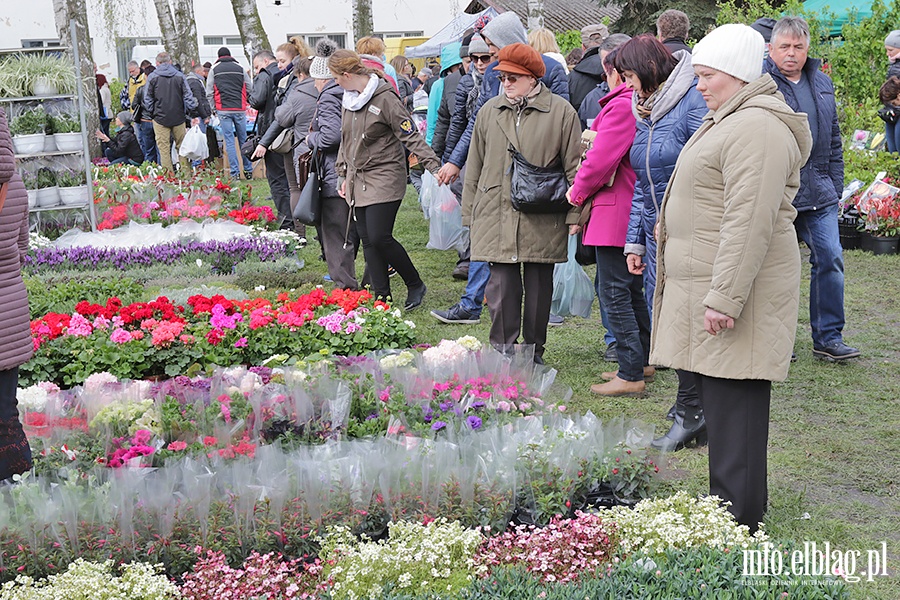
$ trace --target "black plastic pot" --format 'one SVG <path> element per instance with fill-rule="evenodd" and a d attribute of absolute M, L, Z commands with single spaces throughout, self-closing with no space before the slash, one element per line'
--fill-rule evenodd
<path fill-rule="evenodd" d="M 884 255 L 897 254 L 900 243 L 900 237 L 895 236 L 891 237 L 876 236 L 864 231 L 861 234 L 861 248 L 865 251 L 871 252 L 876 255 Z"/>
<path fill-rule="evenodd" d="M 857 249 L 860 247 L 861 239 L 861 232 L 858 231 L 855 224 L 851 225 L 839 222 L 839 232 L 841 247 L 846 250 Z"/>

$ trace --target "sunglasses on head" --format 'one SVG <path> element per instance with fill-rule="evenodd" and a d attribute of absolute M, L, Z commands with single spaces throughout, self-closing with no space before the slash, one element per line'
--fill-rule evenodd
<path fill-rule="evenodd" d="M 524 77 L 524 75 L 510 74 L 500 74 L 498 78 L 502 82 L 508 82 L 514 84 L 520 79 Z"/>
<path fill-rule="evenodd" d="M 491 61 L 491 57 L 488 53 L 488 55 L 470 55 L 470 59 L 471 58 L 473 62 L 477 62 L 488 63 Z"/>

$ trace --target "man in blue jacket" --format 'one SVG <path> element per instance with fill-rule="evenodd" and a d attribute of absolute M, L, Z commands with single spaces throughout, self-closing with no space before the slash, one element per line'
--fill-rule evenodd
<path fill-rule="evenodd" d="M 838 205 L 843 189 L 844 166 L 833 84 L 827 75 L 819 70 L 820 60 L 808 58 L 810 35 L 806 21 L 799 17 L 784 17 L 774 25 L 764 68 L 773 78 L 786 101 L 795 111 L 807 114 L 813 139 L 813 150 L 807 163 L 801 170 L 801 184 L 793 203 L 798 212 L 795 224 L 798 235 L 810 249 L 811 274 L 810 287 L 810 319 L 813 341 L 813 353 L 816 358 L 831 361 L 840 361 L 858 357 L 861 352 L 843 343 L 842 332 L 845 322 L 843 260 L 838 228 Z"/>

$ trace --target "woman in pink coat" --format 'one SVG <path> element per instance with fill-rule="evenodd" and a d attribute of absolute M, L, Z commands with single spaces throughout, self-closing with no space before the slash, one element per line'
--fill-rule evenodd
<path fill-rule="evenodd" d="M 611 92 L 600 100 L 601 112 L 591 126 L 600 141 L 589 150 L 567 195 L 570 203 L 578 207 L 590 201 L 590 219 L 584 227 L 583 244 L 595 247 L 597 270 L 596 283 L 598 296 L 607 310 L 611 332 L 617 341 L 619 368 L 618 373 L 603 373 L 608 382 L 591 386 L 594 393 L 610 396 L 642 394 L 645 389 L 644 377 L 652 375 L 652 367 L 647 368 L 650 342 L 650 317 L 643 291 L 642 277 L 629 274 L 624 249 L 636 177 L 630 162 L 629 154 L 636 130 L 636 123 L 632 108 L 632 90 L 625 85 L 622 75 L 614 66 L 618 50 L 614 50 L 602 61 Z M 579 226 L 574 225 L 569 233 L 579 233 Z"/>

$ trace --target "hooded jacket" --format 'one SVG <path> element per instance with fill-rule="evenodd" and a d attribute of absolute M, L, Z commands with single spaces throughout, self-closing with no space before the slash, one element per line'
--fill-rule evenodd
<path fill-rule="evenodd" d="M 738 91 L 718 109 L 707 114 L 701 126 L 683 148 L 661 207 L 656 293 L 654 300 L 650 363 L 727 379 L 780 381 L 786 379 L 796 332 L 799 302 L 800 258 L 793 221 L 798 211 L 791 205 L 800 186 L 800 171 L 810 154 L 812 142 L 806 115 L 796 113 L 784 102 L 770 75 L 764 75 Z M 735 325 L 712 336 L 704 330 L 704 315 L 707 307 L 733 317 Z"/>
<path fill-rule="evenodd" d="M 499 95 L 500 87 L 499 73 L 495 70 L 499 62 L 495 60 L 487 69 L 482 80 L 482 90 L 473 115 L 451 154 L 449 162 L 461 168 L 465 164 L 469 149 L 472 131 L 477 114 L 487 101 Z M 554 59 L 541 55 L 545 68 L 545 75 L 540 79 L 553 93 L 568 101 L 569 97 L 568 80 L 564 68 Z"/>
<path fill-rule="evenodd" d="M 296 145 L 293 150 L 294 163 L 296 167 L 297 158 L 308 150 L 308 146 L 303 142 L 310 130 L 310 125 L 316 110 L 318 94 L 314 84 L 315 79 L 309 77 L 293 85 L 292 89 L 287 94 L 282 104 L 275 109 L 275 122 L 272 127 L 276 126 L 279 131 L 289 127 L 293 128 L 293 138 Z M 265 142 L 272 143 L 264 138 L 261 143 Z"/>
<path fill-rule="evenodd" d="M 265 133 L 274 120 L 276 87 L 279 80 L 280 71 L 277 62 L 273 61 L 257 73 L 250 98 L 250 106 L 258 111 L 256 126 L 258 132 Z"/>
<path fill-rule="evenodd" d="M 33 353 L 27 292 L 21 276 L 21 267 L 28 250 L 29 239 L 28 202 L 27 193 L 16 168 L 12 141 L 4 112 L 0 109 L 0 184 L 7 184 L 7 197 L 0 214 L 0 301 L 3 307 L 0 317 L 0 370 L 8 370 L 28 362 Z M 15 397 L 12 401 L 15 406 Z"/>
<path fill-rule="evenodd" d="M 559 159 L 570 183 L 574 180 L 581 153 L 580 128 L 576 112 L 566 100 L 552 93 L 544 85 L 520 112 L 503 94 L 490 99 L 476 119 L 466 170 L 462 201 L 462 225 L 470 227 L 471 259 L 475 261 L 506 263 L 557 263 L 567 261 L 568 224 L 577 222 L 579 210 L 573 208 L 566 213 L 546 214 L 528 214 L 514 210 L 510 201 L 512 158 L 508 148 L 511 143 L 532 165 L 549 166 Z"/>
<path fill-rule="evenodd" d="M 587 50 L 582 58 L 568 74 L 568 81 L 570 101 L 575 109 L 579 110 L 585 97 L 601 83 L 605 81 L 605 73 L 599 53 L 600 47 L 596 46 Z"/>
<path fill-rule="evenodd" d="M 184 75 L 170 63 L 161 63 L 148 78 L 144 98 L 144 107 L 155 122 L 165 127 L 175 127 L 179 125 L 184 125 L 186 116 L 197 107 L 197 101 L 190 89 Z"/>
<path fill-rule="evenodd" d="M 380 80 L 370 99 L 358 110 L 342 109 L 341 145 L 336 162 L 336 170 L 339 176 L 346 179 L 345 198 L 352 207 L 400 201 L 406 193 L 407 171 L 404 144 L 430 172 L 436 173 L 440 166 L 440 162 L 412 122 L 411 117 L 392 86 L 384 80 Z"/>
<path fill-rule="evenodd" d="M 808 161 L 801 172 L 801 188 L 793 202 L 798 211 L 816 210 L 836 204 L 842 195 L 844 180 L 844 167 L 841 136 L 838 121 L 833 84 L 828 76 L 819 70 L 821 60 L 808 58 L 803 69 L 812 87 L 817 116 L 816 131 L 813 137 L 814 145 Z M 774 80 L 788 105 L 795 111 L 799 111 L 799 105 L 794 92 L 794 85 L 779 70 L 770 57 L 764 61 L 764 69 Z"/>
<path fill-rule="evenodd" d="M 477 74 L 473 65 L 471 72 L 464 75 L 460 78 L 454 97 L 455 108 L 451 113 L 451 117 L 445 141 L 442 156 L 443 163 L 448 161 L 460 138 L 465 131 L 470 120 L 474 120 L 474 105 L 469 106 L 469 95 L 477 84 L 480 94 L 480 83 L 482 76 Z M 477 105 L 477 96 L 474 101 Z"/>
<path fill-rule="evenodd" d="M 192 72 L 185 76 L 192 94 L 197 101 L 197 107 L 188 113 L 188 117 L 197 117 L 205 119 L 211 116 L 212 112 L 210 105 L 206 96 L 205 87 L 205 83 L 202 77 Z"/>
<path fill-rule="evenodd" d="M 601 109 L 591 128 L 602 142 L 593 146 L 579 168 L 570 196 L 573 203 L 580 206 L 589 201 L 590 218 L 584 230 L 583 239 L 585 245 L 624 247 L 635 184 L 635 174 L 630 162 L 629 154 L 635 134 L 635 119 L 632 109 L 632 90 L 623 83 L 599 101 Z"/>
<path fill-rule="evenodd" d="M 651 235 L 657 220 L 657 212 L 676 162 L 686 142 L 700 125 L 708 109 L 702 95 L 695 89 L 695 79 L 690 54 L 681 52 L 676 55 L 679 62 L 664 84 L 661 95 L 656 101 L 649 118 L 637 119 L 637 129 L 630 156 L 631 163 L 637 177 L 626 239 L 625 252 L 643 256 L 646 252 L 646 236 Z"/>
<path fill-rule="evenodd" d="M 343 90 L 334 80 L 330 80 L 319 94 L 317 101 L 317 107 L 311 125 L 311 131 L 306 137 L 306 145 L 318 153 L 321 161 L 318 171 L 320 176 L 322 197 L 329 198 L 335 198 L 339 196 L 337 189 L 338 181 L 336 170 L 336 162 L 341 141 L 342 105 Z"/>
<path fill-rule="evenodd" d="M 241 65 L 232 56 L 224 56 L 219 58 L 210 70 L 207 79 L 206 89 L 208 101 L 216 111 L 246 111 L 247 101 L 251 85 L 250 78 Z"/>
<path fill-rule="evenodd" d="M 110 158 L 115 159 L 125 157 L 134 162 L 139 164 L 144 162 L 144 155 L 137 138 L 133 125 L 130 124 L 122 127 L 108 142 L 108 147 L 111 153 Z"/>

